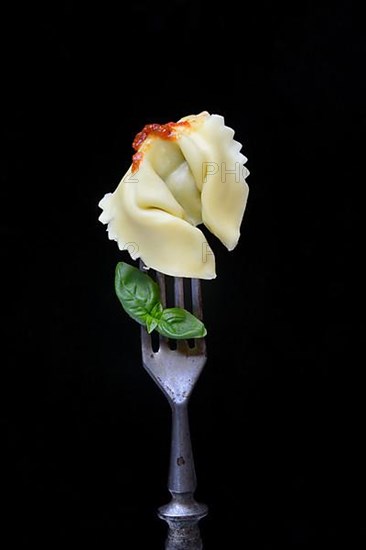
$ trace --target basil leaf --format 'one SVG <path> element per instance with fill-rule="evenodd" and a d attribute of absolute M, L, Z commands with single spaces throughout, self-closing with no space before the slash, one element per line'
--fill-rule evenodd
<path fill-rule="evenodd" d="M 150 315 L 158 320 L 160 319 L 163 311 L 163 306 L 160 301 L 153 307 L 153 308 L 150 313 Z"/>
<path fill-rule="evenodd" d="M 149 315 L 147 315 L 145 320 L 146 324 L 147 332 L 150 334 L 157 326 L 159 321 L 155 318 Z"/>
<path fill-rule="evenodd" d="M 160 292 L 158 284 L 147 274 L 132 266 L 123 262 L 119 262 L 116 267 L 115 278 L 115 290 L 125 312 L 140 324 L 146 326 L 148 333 L 150 333 L 155 329 L 164 336 L 169 338 L 178 339 L 200 338 L 206 336 L 206 330 L 202 322 L 189 312 L 181 308 L 170 308 L 164 309 L 160 299 Z"/>
<path fill-rule="evenodd" d="M 123 307 L 127 314 L 139 323 L 145 326 L 147 316 L 157 317 L 151 313 L 159 314 L 162 309 L 160 302 L 160 292 L 157 283 L 149 276 L 138 269 L 123 262 L 119 262 L 116 267 L 115 276 L 115 291 Z"/>
<path fill-rule="evenodd" d="M 176 339 L 182 339 L 199 338 L 204 337 L 207 333 L 206 329 L 203 323 L 192 314 L 186 310 L 181 308 L 166 308 L 163 312 L 156 329 L 159 333 L 166 337 Z"/>

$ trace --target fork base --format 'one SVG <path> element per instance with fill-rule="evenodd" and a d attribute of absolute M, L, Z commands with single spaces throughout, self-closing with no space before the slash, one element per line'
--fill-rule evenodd
<path fill-rule="evenodd" d="M 203 550 L 202 542 L 198 525 L 199 520 L 206 516 L 208 512 L 208 508 L 205 504 L 197 503 L 191 493 L 172 494 L 172 501 L 166 505 L 159 508 L 158 512 L 158 516 L 162 519 L 167 522 L 169 527 L 166 541 L 165 550 Z"/>

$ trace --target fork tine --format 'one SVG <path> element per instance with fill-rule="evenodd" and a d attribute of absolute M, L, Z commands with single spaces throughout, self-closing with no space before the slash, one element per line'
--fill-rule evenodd
<path fill-rule="evenodd" d="M 202 308 L 202 300 L 201 285 L 200 280 L 195 278 L 196 279 L 191 279 L 192 302 L 192 310 L 193 314 L 201 320 L 203 315 Z"/>
<path fill-rule="evenodd" d="M 153 353 L 153 351 L 151 337 L 144 326 L 141 326 L 141 346 L 143 359 L 147 358 L 147 356 L 151 356 Z"/>
<path fill-rule="evenodd" d="M 139 269 L 144 272 L 146 271 L 146 266 L 142 259 L 140 257 L 139 262 Z"/>
<path fill-rule="evenodd" d="M 174 295 L 175 307 L 179 307 L 183 308 L 185 307 L 184 298 L 184 282 L 182 277 L 174 277 Z M 188 348 L 187 341 L 185 340 L 178 340 L 176 346 L 177 344 L 177 349 L 183 352 L 186 352 Z"/>
<path fill-rule="evenodd" d="M 162 304 L 165 309 L 166 306 L 166 282 L 164 274 L 158 271 L 156 271 L 156 277 L 160 290 L 160 296 Z"/>
<path fill-rule="evenodd" d="M 174 277 L 174 291 L 175 303 L 175 307 L 179 307 L 184 308 L 184 287 L 183 278 L 181 277 Z"/>
<path fill-rule="evenodd" d="M 164 274 L 158 271 L 156 271 L 156 279 L 160 289 L 160 296 L 161 302 L 164 308 L 166 307 L 167 300 L 167 296 L 166 279 Z M 168 339 L 159 334 L 159 349 L 166 350 L 169 348 L 169 344 Z"/>
<path fill-rule="evenodd" d="M 143 358 L 144 358 L 148 355 L 150 355 L 153 353 L 152 344 L 151 338 L 144 326 L 141 326 L 140 330 L 141 336 L 141 346 Z M 140 257 L 139 264 L 139 269 L 144 272 L 145 272 L 145 265 L 142 259 Z"/>
<path fill-rule="evenodd" d="M 191 279 L 192 304 L 192 312 L 198 319 L 203 320 L 202 296 L 201 285 L 200 279 L 194 278 L 196 279 Z M 206 354 L 206 347 L 205 338 L 199 338 L 195 340 L 195 348 L 197 352 L 202 354 Z"/>

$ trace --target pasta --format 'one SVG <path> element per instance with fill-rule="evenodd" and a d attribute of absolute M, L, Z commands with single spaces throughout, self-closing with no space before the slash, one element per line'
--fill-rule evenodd
<path fill-rule="evenodd" d="M 106 194 L 99 204 L 103 211 L 98 219 L 107 226 L 109 239 L 116 240 L 121 250 L 128 250 L 133 259 L 141 258 L 146 266 L 172 276 L 211 279 L 216 277 L 214 255 L 203 233 L 198 226 L 203 223 L 230 251 L 236 246 L 240 235 L 240 228 L 248 196 L 248 187 L 245 179 L 249 173 L 244 165 L 247 159 L 241 153 L 241 144 L 233 139 L 234 131 L 225 125 L 222 116 L 203 113 L 186 117 L 175 123 L 147 125 L 136 137 L 134 143 L 135 152 L 131 166 L 114 192 Z"/>

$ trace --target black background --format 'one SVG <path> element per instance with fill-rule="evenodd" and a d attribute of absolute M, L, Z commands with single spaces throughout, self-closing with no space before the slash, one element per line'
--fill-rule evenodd
<path fill-rule="evenodd" d="M 2 100 L 1 129 L 5 142 L 1 149 L 2 311 L 4 315 L 1 378 L 3 527 L 17 546 L 57 548 L 71 544 L 102 548 L 162 548 L 165 526 L 156 518 L 155 509 L 168 500 L 166 485 L 171 417 L 167 403 L 141 366 L 138 328 L 122 311 L 112 289 L 115 263 L 128 259 L 107 236 L 99 221 L 98 203 L 105 193 L 113 191 L 130 164 L 132 137 L 148 122 L 165 122 L 204 110 L 224 115 L 248 157 L 250 195 L 238 247 L 230 253 L 216 240 L 217 280 L 203 282 L 209 360 L 191 401 L 192 436 L 198 477 L 197 497 L 208 504 L 211 512 L 201 525 L 206 548 L 268 548 L 361 543 L 366 537 L 363 502 L 365 490 L 363 348 L 362 199 L 365 174 L 361 171 L 365 114 L 364 39 L 361 19 L 350 2 L 297 2 L 287 6 L 268 1 L 244 2 L 241 9 L 230 1 L 215 5 L 187 0 L 148 2 L 137 0 L 111 9 L 101 3 L 81 9 L 69 1 L 46 7 L 18 8 L 2 17 Z"/>

